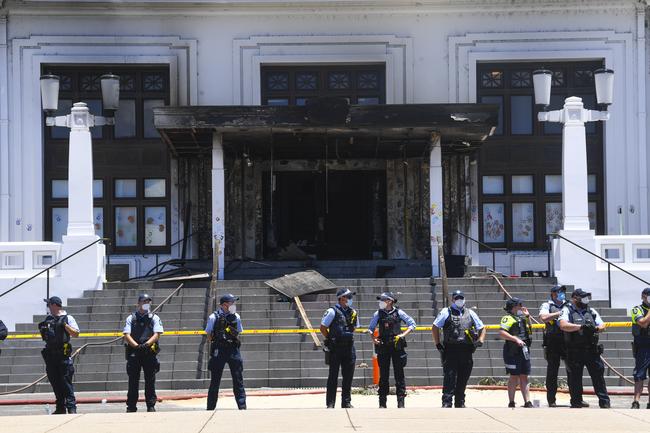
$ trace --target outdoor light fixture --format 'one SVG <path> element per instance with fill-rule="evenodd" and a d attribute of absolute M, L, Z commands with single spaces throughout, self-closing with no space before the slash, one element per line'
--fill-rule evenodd
<path fill-rule="evenodd" d="M 598 104 L 607 106 L 612 104 L 613 100 L 613 92 L 614 70 L 602 68 L 594 71 L 594 76 L 596 91 L 597 102 Z"/>
<path fill-rule="evenodd" d="M 59 81 L 59 77 L 51 74 L 47 74 L 40 77 L 40 85 L 43 111 L 49 114 L 57 111 L 58 107 Z"/>
<path fill-rule="evenodd" d="M 536 105 L 544 107 L 545 110 L 550 104 L 551 91 L 552 81 L 552 73 L 550 70 L 543 69 L 539 70 L 535 70 L 533 73 L 533 84 L 534 88 L 535 100 Z"/>
<path fill-rule="evenodd" d="M 113 111 L 117 110 L 119 106 L 119 95 L 120 81 L 119 76 L 109 73 L 100 77 L 102 95 L 103 105 L 103 109 Z"/>

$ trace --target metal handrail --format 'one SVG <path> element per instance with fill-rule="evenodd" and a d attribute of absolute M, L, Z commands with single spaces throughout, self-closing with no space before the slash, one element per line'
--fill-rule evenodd
<path fill-rule="evenodd" d="M 20 287 L 44 273 L 47 273 L 48 277 L 47 282 L 47 296 L 49 299 L 49 271 L 65 261 L 98 243 L 106 241 L 110 242 L 110 238 L 100 238 L 73 253 L 50 266 L 40 271 L 31 277 L 23 281 L 15 286 L 0 294 L 0 298 Z"/>
<path fill-rule="evenodd" d="M 492 254 L 492 271 L 496 273 L 496 252 L 508 252 L 508 248 L 498 248 L 492 247 L 482 242 L 477 240 L 466 234 L 461 232 L 458 230 L 454 229 L 454 231 L 469 240 L 489 250 Z"/>
<path fill-rule="evenodd" d="M 585 248 L 561 235 L 559 233 L 549 234 L 549 238 L 558 238 L 563 240 L 567 242 L 581 250 L 607 263 L 608 267 L 608 296 L 609 306 L 611 309 L 611 268 L 612 266 L 622 272 L 634 278 L 648 286 L 650 286 L 650 282 L 649 282 L 630 272 L 626 270 L 612 262 Z"/>

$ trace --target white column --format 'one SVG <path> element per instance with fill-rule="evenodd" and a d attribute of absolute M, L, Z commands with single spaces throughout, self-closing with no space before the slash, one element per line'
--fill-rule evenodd
<path fill-rule="evenodd" d="M 223 137 L 221 133 L 215 132 L 213 136 L 212 161 L 212 170 L 211 174 L 212 186 L 212 226 L 213 254 L 218 255 L 218 279 L 223 280 L 224 276 L 225 222 L 225 191 L 224 168 Z"/>
<path fill-rule="evenodd" d="M 10 176 L 9 171 L 10 167 L 9 158 L 9 134 L 8 129 L 9 125 L 8 114 L 8 71 L 9 65 L 8 61 L 7 34 L 7 17 L 0 17 L 0 242 L 8 242 L 10 229 L 9 188 Z"/>
<path fill-rule="evenodd" d="M 433 277 L 440 275 L 438 256 L 438 244 L 443 242 L 443 199 L 442 188 L 443 182 L 442 169 L 441 146 L 440 136 L 437 134 L 433 134 L 431 140 L 432 145 L 430 155 L 429 178 L 430 202 L 430 231 L 431 253 L 432 275 Z"/>
<path fill-rule="evenodd" d="M 93 170 L 91 134 L 88 127 L 89 111 L 85 103 L 74 103 L 72 110 L 72 125 L 69 140 L 68 185 L 68 218 L 67 237 L 87 237 L 91 243 L 96 237 L 93 222 Z"/>
<path fill-rule="evenodd" d="M 582 99 L 578 97 L 570 97 L 565 100 L 564 111 L 564 117 L 562 158 L 563 216 L 563 231 L 589 231 L 588 207 L 588 176 L 587 167 L 586 134 L 584 122 L 586 113 L 583 109 Z"/>

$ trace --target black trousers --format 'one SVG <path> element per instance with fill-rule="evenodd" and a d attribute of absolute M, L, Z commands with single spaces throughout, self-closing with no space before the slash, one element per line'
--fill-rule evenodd
<path fill-rule="evenodd" d="M 586 367 L 591 378 L 594 390 L 599 400 L 599 406 L 610 402 L 604 378 L 604 365 L 595 347 L 581 348 L 574 347 L 567 350 L 567 362 L 568 378 L 571 406 L 579 406 L 583 398 L 583 387 L 582 380 L 584 367 Z"/>
<path fill-rule="evenodd" d="M 465 401 L 465 390 L 473 368 L 473 346 L 461 344 L 455 345 L 447 345 L 442 356 L 443 374 L 444 372 L 443 385 L 442 402 L 451 404 L 453 398 L 457 407 L 461 407 Z"/>
<path fill-rule="evenodd" d="M 127 409 L 132 410 L 137 410 L 137 405 L 139 393 L 139 387 L 140 375 L 141 369 L 144 373 L 145 389 L 145 400 L 147 407 L 154 407 L 157 401 L 155 389 L 155 375 L 159 370 L 159 361 L 155 355 L 135 352 L 128 356 L 126 368 L 128 377 Z"/>
<path fill-rule="evenodd" d="M 326 405 L 334 405 L 336 401 L 336 397 L 339 369 L 341 370 L 342 380 L 342 394 L 341 392 L 342 407 L 351 403 L 351 388 L 356 362 L 356 352 L 354 346 L 340 346 L 331 348 L 330 355 L 330 361 L 328 378 L 327 382 Z"/>
<path fill-rule="evenodd" d="M 546 377 L 547 401 L 549 403 L 555 403 L 558 385 L 558 377 L 560 365 L 562 361 L 566 356 L 565 343 L 563 337 L 557 338 L 548 337 L 545 349 L 545 356 L 547 363 Z"/>
<path fill-rule="evenodd" d="M 396 391 L 398 399 L 406 396 L 406 388 L 404 371 L 407 361 L 407 355 L 405 350 L 396 350 L 392 348 L 382 350 L 377 353 L 377 357 L 379 368 L 379 383 L 378 394 L 381 401 L 385 403 L 389 390 L 390 365 L 392 360 Z"/>
<path fill-rule="evenodd" d="M 73 381 L 74 369 L 72 358 L 56 354 L 51 354 L 45 351 L 42 352 L 45 363 L 47 377 L 53 389 L 56 399 L 56 410 L 60 412 L 66 409 L 76 409 L 76 399 L 74 393 Z"/>
<path fill-rule="evenodd" d="M 214 410 L 216 407 L 222 374 L 226 364 L 230 367 L 233 384 L 233 391 L 239 409 L 246 408 L 246 395 L 243 380 L 243 360 L 239 348 L 235 347 L 224 347 L 215 349 L 207 367 L 211 370 L 211 380 L 208 393 L 207 402 L 207 410 Z"/>

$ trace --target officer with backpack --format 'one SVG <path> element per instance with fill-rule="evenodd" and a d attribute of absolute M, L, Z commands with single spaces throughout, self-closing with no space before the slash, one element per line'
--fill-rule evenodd
<path fill-rule="evenodd" d="M 218 309 L 209 316 L 205 331 L 211 344 L 211 355 L 208 367 L 211 373 L 211 378 L 207 400 L 207 410 L 213 411 L 216 407 L 222 374 L 226 364 L 230 367 L 233 384 L 234 396 L 239 410 L 246 410 L 246 396 L 243 379 L 243 361 L 240 351 L 241 342 L 239 337 L 243 330 L 240 317 L 236 310 L 236 302 L 239 298 L 229 293 L 220 297 Z"/>
<path fill-rule="evenodd" d="M 519 385 L 524 401 L 524 408 L 532 408 L 534 404 L 530 401 L 529 382 L 528 377 L 531 371 L 530 351 L 529 349 L 532 343 L 532 330 L 529 313 L 522 300 L 513 296 L 506 301 L 504 309 L 507 314 L 501 318 L 499 337 L 504 340 L 503 355 L 506 371 L 510 375 L 508 385 L 509 408 L 516 408 L 515 397 L 517 384 Z"/>
<path fill-rule="evenodd" d="M 348 289 L 342 288 L 336 292 L 337 304 L 327 309 L 321 321 L 320 330 L 325 339 L 325 345 L 330 354 L 329 361 L 329 371 L 327 383 L 326 402 L 326 408 L 335 408 L 338 377 L 340 368 L 342 377 L 342 391 L 341 395 L 342 403 L 341 408 L 352 408 L 351 401 L 351 388 L 356 362 L 356 353 L 354 345 L 354 330 L 360 326 L 357 312 L 352 308 L 354 293 Z"/>
<path fill-rule="evenodd" d="M 603 352 L 603 346 L 599 344 L 599 333 L 605 332 L 605 324 L 595 309 L 588 307 L 591 300 L 591 294 L 579 288 L 572 293 L 571 302 L 565 305 L 559 318 L 560 328 L 564 333 L 567 350 L 567 366 L 571 408 L 577 408 L 588 407 L 587 403 L 582 400 L 583 390 L 582 379 L 584 366 L 588 371 L 601 408 L 610 408 L 610 402 L 604 378 L 604 365 L 600 357 Z"/>
<path fill-rule="evenodd" d="M 396 306 L 397 298 L 392 292 L 385 292 L 376 298 L 379 302 L 379 309 L 374 314 L 370 322 L 368 330 L 373 339 L 378 362 L 380 375 L 378 392 L 380 408 L 386 408 L 389 383 L 390 364 L 392 360 L 395 382 L 398 408 L 405 408 L 406 389 L 404 369 L 407 363 L 407 355 L 405 349 L 407 345 L 405 337 L 416 328 L 416 323 L 412 317 Z M 403 322 L 408 328 L 402 332 L 401 327 Z M 378 336 L 374 336 L 374 329 L 378 329 Z"/>
<path fill-rule="evenodd" d="M 545 325 L 543 340 L 544 355 L 547 362 L 546 380 L 547 398 L 548 406 L 552 408 L 557 407 L 556 400 L 556 396 L 558 385 L 558 374 L 561 361 L 566 358 L 566 354 L 564 336 L 559 326 L 559 319 L 562 309 L 566 303 L 566 287 L 557 285 L 551 288 L 550 299 L 542 304 L 539 313 L 539 318 Z"/>
<path fill-rule="evenodd" d="M 37 325 L 42 338 L 45 342 L 45 347 L 41 353 L 45 363 L 47 377 L 53 389 L 56 399 L 56 409 L 53 414 L 68 414 L 76 414 L 76 400 L 72 381 L 75 370 L 71 356 L 72 352 L 72 347 L 70 343 L 70 337 L 78 337 L 80 331 L 77 323 L 73 316 L 67 314 L 62 308 L 62 299 L 56 296 L 43 300 L 47 303 L 48 314 L 44 320 Z"/>
<path fill-rule="evenodd" d="M 650 366 L 650 288 L 645 288 L 641 293 L 642 303 L 633 308 L 631 312 L 633 341 L 633 352 L 635 360 L 635 367 L 633 373 L 635 386 L 634 395 L 634 400 L 631 407 L 633 409 L 639 409 L 640 405 L 639 401 L 643 390 L 643 385 L 648 373 Z M 650 409 L 650 400 L 645 408 Z M 650 393 L 650 381 L 648 387 Z"/>
<path fill-rule="evenodd" d="M 485 326 L 477 314 L 465 306 L 465 296 L 462 291 L 457 290 L 452 293 L 452 302 L 451 306 L 440 311 L 433 323 L 432 330 L 432 337 L 441 357 L 444 376 L 443 383 L 442 408 L 452 408 L 452 402 L 456 408 L 465 408 L 465 390 L 473 368 L 473 354 L 477 348 L 483 345 L 486 334 Z M 443 333 L 442 340 L 440 334 L 441 329 Z"/>
<path fill-rule="evenodd" d="M 160 371 L 160 364 L 156 355 L 160 352 L 159 341 L 160 337 L 164 331 L 160 317 L 151 311 L 152 299 L 148 294 L 141 294 L 138 298 L 137 308 L 135 312 L 129 315 L 126 319 L 123 331 L 125 347 L 126 366 L 128 378 L 128 389 L 126 405 L 126 412 L 136 412 L 139 393 L 139 385 L 141 369 L 144 373 L 145 385 L 145 400 L 148 412 L 155 412 L 155 406 L 157 399 L 155 388 L 155 375 Z"/>

